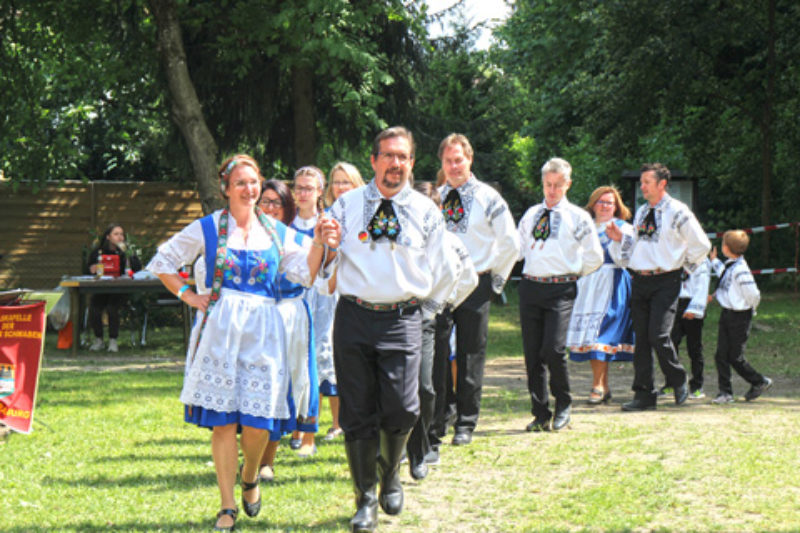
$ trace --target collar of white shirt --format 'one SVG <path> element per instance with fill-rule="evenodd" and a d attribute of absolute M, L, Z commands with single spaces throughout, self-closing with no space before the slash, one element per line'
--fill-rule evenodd
<path fill-rule="evenodd" d="M 365 200 L 370 201 L 378 202 L 383 199 L 388 199 L 399 205 L 406 205 L 410 204 L 412 195 L 412 189 L 407 181 L 401 190 L 394 195 L 388 198 L 384 197 L 378 188 L 374 177 L 365 188 Z"/>

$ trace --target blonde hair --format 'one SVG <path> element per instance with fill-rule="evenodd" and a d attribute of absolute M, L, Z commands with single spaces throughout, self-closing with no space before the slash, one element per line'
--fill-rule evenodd
<path fill-rule="evenodd" d="M 750 239 L 747 233 L 742 230 L 731 230 L 727 231 L 723 234 L 722 241 L 734 255 L 743 255 L 748 248 Z"/>
<path fill-rule="evenodd" d="M 362 187 L 365 184 L 359 170 L 353 165 L 349 163 L 340 161 L 335 164 L 330 171 L 328 177 L 328 184 L 324 196 L 325 205 L 329 207 L 334 203 L 335 199 L 333 195 L 333 180 L 334 174 L 338 171 L 344 172 L 348 180 L 354 188 Z"/>
<path fill-rule="evenodd" d="M 613 186 L 601 186 L 594 190 L 591 194 L 588 202 L 585 207 L 592 217 L 595 218 L 594 207 L 600 197 L 610 192 L 614 196 L 615 206 L 614 217 L 623 220 L 628 220 L 631 216 L 631 210 L 625 205 L 617 188 Z"/>

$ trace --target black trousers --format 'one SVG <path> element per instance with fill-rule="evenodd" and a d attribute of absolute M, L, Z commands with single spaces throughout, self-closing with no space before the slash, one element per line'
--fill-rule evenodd
<path fill-rule="evenodd" d="M 451 351 L 450 338 L 453 325 L 452 311 L 448 308 L 436 316 L 434 334 L 434 354 L 432 364 L 432 382 L 435 397 L 433 417 L 428 432 L 428 439 L 431 447 L 436 448 L 441 444 L 441 437 L 445 435 L 447 422 L 450 416 L 455 414 L 455 396 L 453 389 L 450 355 Z"/>
<path fill-rule="evenodd" d="M 340 399 L 340 423 L 347 441 L 366 439 L 378 439 L 380 429 L 394 435 L 408 433 L 414 425 L 419 414 L 419 378 L 421 343 L 421 312 L 418 306 L 397 311 L 378 312 L 365 309 L 344 298 L 340 298 L 335 312 L 333 341 L 334 345 L 334 360 Z"/>
<path fill-rule="evenodd" d="M 721 393 L 733 394 L 731 379 L 731 366 L 746 381 L 752 385 L 756 385 L 764 382 L 764 377 L 753 368 L 746 360 L 744 356 L 744 351 L 749 334 L 752 320 L 752 310 L 738 311 L 723 309 L 719 320 L 717 348 L 715 359 L 717 368 L 719 391 Z"/>
<path fill-rule="evenodd" d="M 419 377 L 419 391 L 420 413 L 407 442 L 407 454 L 412 464 L 420 464 L 431 448 L 429 437 L 429 432 L 434 415 L 436 397 L 436 393 L 434 389 L 432 376 L 434 355 L 435 341 L 436 319 L 422 320 L 422 338 Z"/>
<path fill-rule="evenodd" d="M 456 362 L 457 376 L 454 388 L 452 381 L 452 373 L 446 372 L 448 383 L 447 390 L 455 392 L 456 416 L 455 431 L 474 431 L 479 417 L 488 333 L 490 307 L 492 294 L 491 275 L 487 273 L 479 276 L 479 284 L 463 303 L 452 311 L 452 323 L 456 328 Z"/>
<path fill-rule="evenodd" d="M 635 338 L 634 365 L 635 376 L 632 388 L 637 398 L 654 403 L 657 393 L 654 385 L 653 350 L 655 350 L 658 361 L 668 386 L 673 387 L 683 386 L 686 380 L 686 372 L 678 360 L 676 351 L 670 336 L 674 323 L 680 289 L 680 278 L 681 274 L 679 270 L 658 275 L 645 276 L 634 274 L 632 284 L 631 307 Z"/>
<path fill-rule="evenodd" d="M 126 295 L 114 294 L 95 294 L 91 296 L 90 303 L 89 321 L 96 337 L 103 338 L 103 332 L 102 313 L 105 308 L 108 315 L 109 335 L 110 339 L 118 339 L 120 324 L 119 308 L 126 299 Z"/>
<path fill-rule="evenodd" d="M 677 310 L 671 334 L 671 339 L 677 353 L 681 342 L 684 337 L 686 338 L 687 350 L 691 363 L 691 370 L 692 376 L 689 382 L 690 390 L 694 391 L 702 388 L 704 383 L 704 359 L 703 352 L 702 331 L 704 324 L 704 317 L 689 319 L 682 317 L 691 301 L 691 299 L 685 298 L 679 298 Z"/>
<path fill-rule="evenodd" d="M 535 418 L 545 420 L 552 417 L 547 386 L 547 370 L 550 374 L 549 385 L 555 400 L 556 413 L 570 406 L 572 401 L 568 376 L 566 342 L 568 326 L 577 292 L 577 282 L 546 284 L 523 279 L 519 285 L 519 306 L 522 336 L 529 391 L 532 404 L 531 412 Z"/>

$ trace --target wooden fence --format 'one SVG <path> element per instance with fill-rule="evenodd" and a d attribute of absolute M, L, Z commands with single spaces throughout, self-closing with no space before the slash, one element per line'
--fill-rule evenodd
<path fill-rule="evenodd" d="M 203 214 L 197 192 L 167 183 L 137 182 L 67 182 L 61 184 L 47 184 L 34 191 L 31 186 L 21 185 L 15 193 L 9 183 L 0 183 L 0 289 L 20 288 L 49 289 L 56 287 L 63 275 L 82 275 L 85 252 L 94 245 L 93 240 L 112 222 L 122 225 L 132 241 L 152 248 Z M 151 257 L 142 257 L 144 263 Z"/>

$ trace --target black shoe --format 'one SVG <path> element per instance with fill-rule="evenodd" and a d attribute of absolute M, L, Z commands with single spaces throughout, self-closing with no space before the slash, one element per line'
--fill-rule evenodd
<path fill-rule="evenodd" d="M 571 412 L 571 407 L 568 406 L 564 409 L 557 411 L 553 419 L 552 426 L 552 431 L 558 431 L 568 426 L 571 420 L 570 416 Z"/>
<path fill-rule="evenodd" d="M 261 494 L 259 488 L 259 496 L 257 501 L 253 503 L 247 502 L 245 498 L 244 493 L 259 487 L 259 476 L 257 475 L 255 482 L 246 482 L 243 478 L 241 479 L 242 493 L 242 502 L 245 513 L 250 517 L 254 517 L 259 514 L 261 507 Z M 240 478 L 242 477 L 243 465 L 240 466 Z"/>
<path fill-rule="evenodd" d="M 675 405 L 681 405 L 685 403 L 689 396 L 689 389 L 685 381 L 683 384 L 675 388 L 674 391 Z"/>
<path fill-rule="evenodd" d="M 773 380 L 767 377 L 764 377 L 764 381 L 757 385 L 753 385 L 744 396 L 746 401 L 751 401 L 756 399 L 760 396 L 766 391 L 771 388 L 773 384 Z"/>
<path fill-rule="evenodd" d="M 235 531 L 235 523 L 238 513 L 238 509 L 225 508 L 219 511 L 216 516 L 217 522 L 221 516 L 226 515 L 231 516 L 233 520 L 233 524 L 229 527 L 222 527 L 214 526 L 213 531 L 226 533 Z"/>
<path fill-rule="evenodd" d="M 438 449 L 433 448 L 424 456 L 424 462 L 428 465 L 434 466 L 440 464 L 440 455 Z"/>
<path fill-rule="evenodd" d="M 296 439 L 292 438 L 290 439 L 290 443 L 289 445 L 291 450 L 298 450 L 302 445 L 302 439 Z"/>
<path fill-rule="evenodd" d="M 464 429 L 456 430 L 455 434 L 452 440 L 452 445 L 456 446 L 463 445 L 467 445 L 471 443 L 472 439 L 472 433 L 468 430 Z"/>
<path fill-rule="evenodd" d="M 655 410 L 656 408 L 656 404 L 654 400 L 649 401 L 643 400 L 635 397 L 631 402 L 626 403 L 622 405 L 622 411 L 634 412 L 638 411 Z"/>
<path fill-rule="evenodd" d="M 528 424 L 525 429 L 528 432 L 535 432 L 550 431 L 550 418 L 542 418 L 536 417 L 533 421 Z"/>
<path fill-rule="evenodd" d="M 427 476 L 429 471 L 428 466 L 424 460 L 420 461 L 414 460 L 409 461 L 410 470 L 410 474 L 413 479 L 418 480 L 422 480 Z"/>

